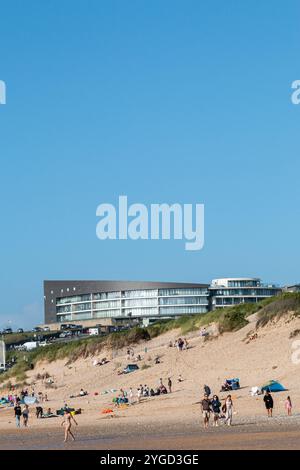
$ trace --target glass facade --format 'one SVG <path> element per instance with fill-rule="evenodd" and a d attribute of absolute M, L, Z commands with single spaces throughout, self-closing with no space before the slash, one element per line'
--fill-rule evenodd
<path fill-rule="evenodd" d="M 207 313 L 209 306 L 209 295 L 208 288 L 179 288 L 175 289 L 139 289 L 119 291 L 95 293 L 63 297 L 56 298 L 56 312 L 57 320 L 61 322 L 68 320 L 78 320 L 123 317 L 151 317 L 172 316 L 199 313 Z"/>
<path fill-rule="evenodd" d="M 244 279 L 218 279 L 214 280 L 210 289 L 211 296 L 212 308 L 231 306 L 237 305 L 243 303 L 256 303 L 266 298 L 274 296 L 281 292 L 281 289 L 272 285 L 265 285 L 261 283 L 260 279 L 255 278 L 251 279 L 247 278 Z"/>
<path fill-rule="evenodd" d="M 184 314 L 189 315 L 193 314 L 206 313 L 207 309 L 203 306 L 187 306 L 181 307 L 175 306 L 177 307 L 161 307 L 160 310 L 160 314 L 163 315 L 169 316 L 174 315 L 182 315 Z"/>

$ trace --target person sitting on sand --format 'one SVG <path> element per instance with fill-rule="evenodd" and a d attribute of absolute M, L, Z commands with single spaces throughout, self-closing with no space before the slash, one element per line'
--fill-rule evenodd
<path fill-rule="evenodd" d="M 82 390 L 84 389 L 81 389 L 79 395 L 82 396 L 86 396 L 88 394 L 87 391 Z"/>
<path fill-rule="evenodd" d="M 273 409 L 274 404 L 273 399 L 269 391 L 270 390 L 267 390 L 263 399 L 265 404 L 266 410 L 267 408 L 267 413 L 268 417 L 272 417 Z"/>
<path fill-rule="evenodd" d="M 183 380 L 181 374 L 179 374 L 178 381 L 178 382 L 182 382 Z"/>
<path fill-rule="evenodd" d="M 289 417 L 290 416 L 292 415 L 292 404 L 290 396 L 288 396 L 285 402 L 285 408 Z"/>

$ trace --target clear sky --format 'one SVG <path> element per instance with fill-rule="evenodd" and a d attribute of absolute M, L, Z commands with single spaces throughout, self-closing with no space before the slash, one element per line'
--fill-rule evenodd
<path fill-rule="evenodd" d="M 43 279 L 105 279 L 209 282 L 213 277 L 236 276 L 259 276 L 265 281 L 285 284 L 300 281 L 299 231 L 300 227 L 299 158 L 300 106 L 291 105 L 291 83 L 299 78 L 300 5 L 298 0 L 278 1 L 120 0 L 99 0 L 0 1 L 0 78 L 7 84 L 7 105 L 0 106 L 1 212 L 0 257 L 0 328 L 9 325 L 27 327 L 43 321 Z M 205 247 L 199 252 L 185 252 L 183 241 L 101 241 L 96 238 L 96 207 L 103 202 L 117 203 L 119 194 L 127 195 L 130 203 L 205 203 Z"/>

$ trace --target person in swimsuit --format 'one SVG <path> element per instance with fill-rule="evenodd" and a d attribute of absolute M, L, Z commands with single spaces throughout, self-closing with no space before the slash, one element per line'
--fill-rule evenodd
<path fill-rule="evenodd" d="M 64 442 L 66 442 L 68 438 L 69 434 L 72 438 L 74 442 L 75 441 L 75 437 L 71 430 L 72 423 L 72 419 L 76 425 L 78 425 L 77 421 L 75 419 L 72 414 L 68 411 L 65 411 L 64 416 L 64 418 L 61 424 L 61 426 L 65 425 L 65 435 Z"/>

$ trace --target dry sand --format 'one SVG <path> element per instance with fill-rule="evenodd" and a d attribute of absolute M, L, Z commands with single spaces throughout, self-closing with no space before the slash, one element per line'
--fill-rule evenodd
<path fill-rule="evenodd" d="M 207 448 L 211 445 L 221 448 L 293 448 L 300 448 L 300 432 L 298 432 L 300 421 L 300 366 L 292 362 L 292 344 L 295 339 L 289 338 L 291 332 L 300 328 L 300 319 L 285 319 L 258 330 L 258 338 L 246 344 L 247 334 L 256 327 L 254 321 L 238 332 L 224 334 L 206 342 L 198 333 L 188 335 L 190 349 L 181 352 L 168 347 L 169 341 L 173 341 L 180 335 L 180 331 L 173 331 L 135 347 L 135 354 L 140 353 L 143 359 L 139 365 L 148 364 L 149 368 L 124 375 L 117 375 L 117 371 L 128 364 L 126 350 L 115 352 L 102 352 L 97 358 L 105 357 L 112 359 L 104 366 L 93 366 L 93 358 L 81 359 L 70 365 L 66 365 L 66 360 L 40 364 L 28 374 L 28 382 L 33 382 L 35 391 L 47 392 L 50 401 L 41 405 L 56 410 L 66 403 L 75 408 L 82 408 L 82 414 L 75 417 L 80 425 L 76 430 L 79 438 L 76 443 L 68 444 L 74 448 L 179 448 Z M 16 430 L 12 410 L 5 408 L 0 409 L 0 448 L 8 448 L 12 439 L 16 434 L 26 448 L 60 448 L 61 434 L 61 418 L 36 420 L 33 406 L 30 420 L 30 429 Z M 202 397 L 204 383 L 222 398 L 228 394 L 219 392 L 224 378 L 239 377 L 242 389 L 232 392 L 234 406 L 233 427 L 229 429 L 223 426 L 218 429 L 210 428 L 207 435 L 202 429 L 199 401 Z M 125 409 L 114 408 L 113 418 L 101 413 L 102 409 L 112 406 L 112 398 L 116 393 L 102 394 L 105 390 L 137 388 L 141 384 L 156 388 L 161 377 L 166 385 L 168 376 L 173 380 L 173 392 L 167 395 L 145 399 Z M 262 397 L 251 397 L 249 391 L 252 386 L 259 386 L 270 379 L 275 379 L 283 383 L 289 391 L 274 394 L 274 417 L 271 421 L 266 417 Z M 54 378 L 55 388 L 47 389 L 44 382 L 35 380 L 36 374 L 47 372 Z M 285 417 L 284 402 L 288 394 L 292 397 L 294 417 Z M 70 395 L 78 394 L 82 387 L 90 393 L 85 397 L 70 399 Z M 154 365 L 155 355 L 161 356 L 161 364 Z M 176 381 L 180 373 L 184 382 Z"/>

